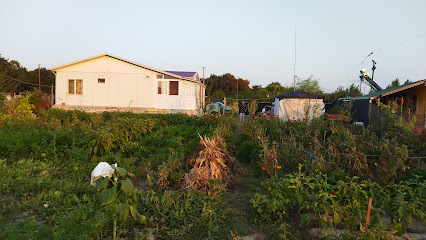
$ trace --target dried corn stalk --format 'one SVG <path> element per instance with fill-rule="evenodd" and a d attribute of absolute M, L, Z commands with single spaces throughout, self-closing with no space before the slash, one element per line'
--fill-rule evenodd
<path fill-rule="evenodd" d="M 225 143 L 223 139 L 219 136 L 212 138 L 204 137 L 200 136 L 200 145 L 202 149 L 198 154 L 193 167 L 189 173 L 185 175 L 185 180 L 186 188 L 198 189 L 206 191 L 210 191 L 212 187 L 210 183 L 211 180 L 218 180 L 223 185 L 229 185 L 232 181 L 232 175 L 227 165 L 235 161 L 225 149 Z"/>

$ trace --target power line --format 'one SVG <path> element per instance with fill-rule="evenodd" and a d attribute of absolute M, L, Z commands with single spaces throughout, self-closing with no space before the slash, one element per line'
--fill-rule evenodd
<path fill-rule="evenodd" d="M 402 44 L 409 41 L 413 40 L 426 34 L 426 32 L 425 32 L 423 33 L 422 33 L 411 38 L 401 42 L 399 43 Z"/>
<path fill-rule="evenodd" d="M 246 101 L 255 100 L 261 100 L 270 99 L 273 97 L 268 97 L 270 98 L 251 98 L 243 99 L 231 98 L 227 98 L 227 100 L 242 100 Z"/>
<path fill-rule="evenodd" d="M 31 85 L 35 86 L 39 86 L 39 84 L 32 83 L 24 81 L 14 78 L 7 76 L 5 76 L 5 77 L 15 81 Z M 52 86 L 45 85 L 41 85 L 40 86 L 46 87 L 50 87 Z"/>

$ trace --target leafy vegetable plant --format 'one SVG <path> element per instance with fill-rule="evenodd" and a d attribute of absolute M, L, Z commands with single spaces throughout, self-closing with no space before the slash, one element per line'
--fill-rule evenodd
<path fill-rule="evenodd" d="M 129 215 L 135 220 L 143 224 L 146 222 L 146 217 L 139 214 L 136 208 L 137 196 L 137 190 L 130 179 L 135 175 L 122 168 L 112 166 L 115 170 L 112 177 L 105 177 L 97 182 L 96 185 L 98 203 L 101 211 L 107 212 L 113 219 L 113 240 L 117 239 L 116 232 L 117 234 L 117 219 L 120 223 L 124 223 L 128 219 Z"/>

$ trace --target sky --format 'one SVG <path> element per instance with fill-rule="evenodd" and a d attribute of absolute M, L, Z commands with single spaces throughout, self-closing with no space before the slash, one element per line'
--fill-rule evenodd
<path fill-rule="evenodd" d="M 205 76 L 229 73 L 250 81 L 250 85 L 260 85 L 264 87 L 273 81 L 289 86 L 293 85 L 294 65 L 296 61 L 296 75 L 303 80 L 311 76 L 318 80 L 323 91 L 332 92 L 339 86 L 348 87 L 351 83 L 359 84 L 359 73 L 363 61 L 370 52 L 374 53 L 364 61 L 364 66 L 371 74 L 372 60 L 377 62 L 374 79 L 383 89 L 394 79 L 417 81 L 426 78 L 426 1 L 422 0 L 362 0 L 358 1 L 342 0 L 302 0 L 298 1 L 274 0 L 253 1 L 249 0 L 202 0 L 155 0 L 147 1 L 75 0 L 71 1 L 55 0 L 0 0 L 0 53 L 2 57 L 18 61 L 25 67 L 31 70 L 39 66 L 50 68 L 107 52 L 111 54 L 161 70 L 197 71 L 202 78 L 202 66 L 206 67 Z M 363 85 L 363 90 L 370 90 Z"/>

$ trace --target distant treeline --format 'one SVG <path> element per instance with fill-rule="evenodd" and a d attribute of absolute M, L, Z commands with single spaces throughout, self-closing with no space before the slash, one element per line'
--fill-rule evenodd
<path fill-rule="evenodd" d="M 284 86 L 277 82 L 273 82 L 264 87 L 257 85 L 249 86 L 250 81 L 246 79 L 238 78 L 229 73 L 218 75 L 213 74 L 205 79 L 207 97 L 216 98 L 221 100 L 225 97 L 230 98 L 237 98 L 237 91 L 239 99 L 263 99 L 272 98 L 273 96 L 283 94 L 294 91 L 294 86 Z M 5 58 L 0 55 L 0 92 L 13 92 L 18 93 L 38 89 L 38 83 L 39 75 L 38 68 L 32 70 L 28 70 L 15 60 L 10 60 Z M 340 86 L 332 93 L 326 93 L 320 89 L 320 80 L 312 76 L 306 79 L 302 79 L 298 78 L 296 82 L 296 90 L 306 91 L 310 93 L 322 95 L 331 100 L 336 100 L 343 97 L 354 97 L 362 95 L 359 87 L 354 84 L 347 88 Z M 50 93 L 51 89 L 50 87 L 55 81 L 54 73 L 43 67 L 40 69 L 41 83 L 43 92 Z"/>
<path fill-rule="evenodd" d="M 10 60 L 5 58 L 0 55 L 0 92 L 12 92 L 16 93 L 28 91 L 38 90 L 39 78 L 39 72 L 38 68 L 33 70 L 29 70 L 22 66 L 18 61 L 14 60 Z M 55 77 L 53 73 L 46 68 L 42 67 L 40 69 L 41 89 L 43 92 L 50 93 L 51 89 L 51 85 L 55 83 Z"/>
<path fill-rule="evenodd" d="M 294 86 L 284 86 L 277 82 L 273 82 L 264 87 L 257 85 L 249 86 L 250 81 L 245 79 L 237 78 L 233 75 L 229 73 L 221 75 L 211 75 L 205 80 L 206 88 L 206 94 L 211 98 L 223 99 L 224 97 L 236 99 L 238 94 L 238 99 L 265 99 L 266 103 L 268 99 L 274 97 L 272 96 L 288 93 L 294 91 Z M 345 97 L 354 97 L 362 95 L 359 87 L 354 84 L 345 89 L 344 87 L 340 86 L 332 93 L 325 93 L 320 87 L 320 80 L 312 76 L 306 79 L 302 79 L 298 78 L 296 82 L 296 91 L 303 91 L 324 96 L 330 100 L 336 100 Z"/>

